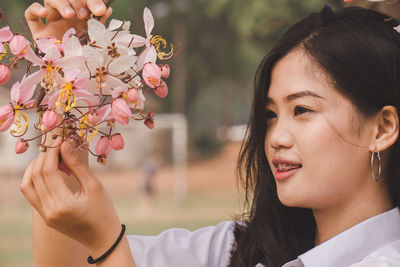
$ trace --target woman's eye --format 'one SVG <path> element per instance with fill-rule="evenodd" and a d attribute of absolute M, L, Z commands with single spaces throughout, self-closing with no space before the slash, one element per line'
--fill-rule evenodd
<path fill-rule="evenodd" d="M 278 117 L 275 115 L 277 114 L 270 110 L 265 110 L 265 117 L 268 121 L 269 120 L 273 118 L 274 118 Z"/>
<path fill-rule="evenodd" d="M 312 110 L 301 106 L 296 106 L 294 110 L 294 115 L 297 116 L 295 115 L 300 115 L 308 112 L 312 112 Z"/>

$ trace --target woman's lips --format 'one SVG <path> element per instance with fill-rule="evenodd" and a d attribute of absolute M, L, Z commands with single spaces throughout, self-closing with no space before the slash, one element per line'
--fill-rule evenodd
<path fill-rule="evenodd" d="M 301 168 L 301 164 L 300 166 L 292 168 L 286 171 L 280 171 L 276 170 L 274 176 L 276 180 L 281 180 L 279 181 L 286 179 L 291 176 L 295 174 L 297 171 L 297 170 Z"/>

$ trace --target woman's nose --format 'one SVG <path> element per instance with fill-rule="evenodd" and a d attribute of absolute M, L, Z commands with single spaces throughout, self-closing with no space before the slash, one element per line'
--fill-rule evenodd
<path fill-rule="evenodd" d="M 268 134 L 267 132 L 267 140 L 266 140 L 273 149 L 291 148 L 293 146 L 294 142 L 294 136 L 292 132 L 286 127 L 285 126 L 278 123 L 273 129 L 269 129 L 268 131 L 272 131 Z"/>

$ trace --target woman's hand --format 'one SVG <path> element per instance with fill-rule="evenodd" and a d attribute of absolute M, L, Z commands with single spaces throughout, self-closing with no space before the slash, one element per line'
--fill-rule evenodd
<path fill-rule="evenodd" d="M 104 24 L 112 12 L 111 6 L 107 9 L 102 0 L 44 0 L 44 7 L 38 3 L 34 3 L 26 9 L 25 16 L 34 39 L 45 37 L 54 37 L 61 40 L 63 35 L 68 29 L 73 28 L 78 32 L 87 29 L 87 21 L 89 18 L 90 13 L 101 17 L 100 21 Z M 45 25 L 41 20 L 41 18 L 45 18 L 46 21 Z"/>
<path fill-rule="evenodd" d="M 86 246 L 94 258 L 103 254 L 115 241 L 121 230 L 121 225 L 112 203 L 99 180 L 89 171 L 88 162 L 87 151 L 82 152 L 78 152 L 71 143 L 67 141 L 62 143 L 61 137 L 56 135 L 52 136 L 56 138 L 50 140 L 47 145 L 55 148 L 48 148 L 46 152 L 40 152 L 39 156 L 30 163 L 25 172 L 21 185 L 21 190 L 30 203 L 37 211 L 47 225 Z M 59 164 L 59 154 L 64 164 L 72 171 L 73 175 L 67 177 L 61 173 L 58 168 Z M 78 186 L 77 190 L 71 190 L 66 184 L 70 182 L 63 179 L 75 179 Z"/>

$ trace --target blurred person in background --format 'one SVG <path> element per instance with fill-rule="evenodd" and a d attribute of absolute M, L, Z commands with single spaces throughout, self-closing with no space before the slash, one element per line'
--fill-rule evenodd
<path fill-rule="evenodd" d="M 162 164 L 162 159 L 160 153 L 155 151 L 149 153 L 143 160 L 141 167 L 142 171 L 140 190 L 140 196 L 141 198 L 139 202 L 138 213 L 143 216 L 147 216 L 152 214 L 154 210 L 154 199 L 157 192 L 156 191 L 157 189 L 155 184 L 156 182 L 155 180 L 158 172 Z"/>
<path fill-rule="evenodd" d="M 312 14 L 297 23 L 285 33 L 263 60 L 256 74 L 254 100 L 247 135 L 242 147 L 238 166 L 239 174 L 244 183 L 250 211 L 237 220 L 228 221 L 192 232 L 182 229 L 170 229 L 155 237 L 124 235 L 119 244 L 115 241 L 121 232 L 121 223 L 105 190 L 87 166 L 87 154 L 78 152 L 68 141 L 61 144 L 61 138 L 57 135 L 48 143 L 60 146 L 41 153 L 27 168 L 20 188 L 34 208 L 33 225 L 35 267 L 89 266 L 85 259 L 89 254 L 96 258 L 113 248 L 98 265 L 103 266 L 248 266 L 284 267 L 339 266 L 365 267 L 370 266 L 400 266 L 400 214 L 398 209 L 400 198 L 400 144 L 398 140 L 400 97 L 400 33 L 393 29 L 400 23 L 380 13 L 361 8 L 351 7 L 335 11 L 326 6 L 321 12 Z M 35 37 L 53 36 L 58 37 L 70 27 L 85 28 L 84 22 L 90 12 L 105 19 L 111 14 L 99 0 L 46 0 L 46 9 L 36 2 L 26 10 L 26 18 Z M 57 170 L 59 154 L 74 176 L 66 176 Z M 40 21 L 45 17 L 47 21 L 46 25 Z"/>

